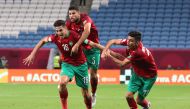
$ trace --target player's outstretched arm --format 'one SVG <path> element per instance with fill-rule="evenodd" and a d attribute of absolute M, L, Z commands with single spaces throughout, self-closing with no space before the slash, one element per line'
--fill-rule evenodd
<path fill-rule="evenodd" d="M 84 41 L 87 45 L 88 44 L 93 47 L 96 48 L 100 49 L 101 51 L 104 50 L 105 47 L 102 45 L 98 43 L 94 43 L 94 42 L 87 39 Z M 122 55 L 111 50 L 109 50 L 111 55 L 115 57 L 116 58 L 123 59 L 126 58 Z"/>
<path fill-rule="evenodd" d="M 47 42 L 48 42 L 48 37 L 44 37 L 46 38 L 41 39 L 38 43 L 34 48 L 30 54 L 29 56 L 24 59 L 23 58 L 23 62 L 24 64 L 30 66 L 28 65 L 33 64 L 33 61 L 38 50 Z"/>
<path fill-rule="evenodd" d="M 125 56 L 124 56 L 119 53 L 117 53 L 111 50 L 108 51 L 110 51 L 110 55 L 112 55 L 114 57 L 118 59 L 123 59 L 121 60 L 125 59 Z"/>
<path fill-rule="evenodd" d="M 107 54 L 111 52 L 108 52 L 108 50 L 111 46 L 111 45 L 115 44 L 116 45 L 120 45 L 122 39 L 113 39 L 109 41 L 108 41 L 105 47 L 102 52 L 101 57 L 105 59 L 107 56 L 108 55 L 110 54 Z"/>
<path fill-rule="evenodd" d="M 91 47 L 100 49 L 102 51 L 105 47 L 102 45 L 98 43 L 94 43 L 94 42 L 87 39 L 84 41 L 89 41 L 87 42 Z"/>
<path fill-rule="evenodd" d="M 113 61 L 121 67 L 122 67 L 130 63 L 131 61 L 130 60 L 126 58 L 123 60 L 121 60 L 111 55 L 108 55 Z M 110 54 L 111 54 L 111 53 L 110 52 Z"/>

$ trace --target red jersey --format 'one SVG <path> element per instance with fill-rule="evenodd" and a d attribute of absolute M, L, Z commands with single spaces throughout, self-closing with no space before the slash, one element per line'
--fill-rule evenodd
<path fill-rule="evenodd" d="M 126 49 L 127 56 L 129 57 L 127 57 L 131 62 L 131 66 L 132 64 L 133 69 L 137 75 L 142 77 L 149 78 L 155 77 L 157 74 L 157 67 L 155 63 L 154 59 L 151 53 L 148 49 L 143 46 L 142 42 L 140 42 L 137 49 L 136 50 L 132 50 Z M 125 45 L 126 47 L 128 44 L 128 40 L 126 39 L 124 39 L 121 41 L 121 45 Z"/>
<path fill-rule="evenodd" d="M 74 54 L 71 56 L 70 57 L 71 50 L 74 44 L 78 41 L 80 37 L 79 34 L 75 33 L 77 32 L 71 31 L 70 32 L 68 37 L 66 37 L 62 38 L 53 34 L 53 35 L 48 36 L 48 41 L 56 44 L 60 52 L 61 52 L 62 58 L 61 58 L 63 62 L 65 62 L 71 64 L 75 66 L 78 66 L 85 63 L 86 62 L 86 58 L 82 50 L 81 46 L 80 46 L 77 54 L 75 56 Z"/>
<path fill-rule="evenodd" d="M 78 23 L 72 22 L 69 20 L 66 21 L 66 25 L 69 30 L 72 30 L 80 34 L 81 36 L 82 34 L 82 33 L 84 30 L 84 25 L 82 24 L 87 23 L 91 23 L 91 28 L 90 33 L 87 39 L 88 39 L 96 43 L 99 43 L 98 34 L 97 28 L 96 27 L 92 19 L 86 14 L 80 14 L 80 21 Z M 91 49 L 92 47 L 88 45 L 84 47 L 87 49 Z"/>

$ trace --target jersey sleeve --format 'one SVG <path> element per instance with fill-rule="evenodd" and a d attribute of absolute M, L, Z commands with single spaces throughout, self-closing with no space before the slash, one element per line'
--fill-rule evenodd
<path fill-rule="evenodd" d="M 87 14 L 83 19 L 83 24 L 90 23 L 92 24 L 92 20 Z"/>
<path fill-rule="evenodd" d="M 55 42 L 55 35 L 50 35 L 48 36 L 47 37 L 47 42 Z"/>
<path fill-rule="evenodd" d="M 122 45 L 127 46 L 128 44 L 128 40 L 126 39 L 122 39 L 120 43 Z"/>

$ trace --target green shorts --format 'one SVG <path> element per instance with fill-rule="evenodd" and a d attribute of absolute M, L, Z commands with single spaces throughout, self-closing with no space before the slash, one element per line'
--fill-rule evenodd
<path fill-rule="evenodd" d="M 85 55 L 87 59 L 87 61 L 88 67 L 93 69 L 96 70 L 99 68 L 100 58 L 100 50 L 97 48 L 93 48 L 90 50 L 84 50 Z"/>
<path fill-rule="evenodd" d="M 76 84 L 80 87 L 84 88 L 88 88 L 89 82 L 88 70 L 87 63 L 85 63 L 79 66 L 74 66 L 70 64 L 63 62 L 62 63 L 62 67 L 61 71 L 60 76 L 64 76 L 65 75 L 69 77 L 70 80 L 70 82 L 75 75 Z"/>
<path fill-rule="evenodd" d="M 138 90 L 138 95 L 142 101 L 146 96 L 147 96 L 156 80 L 157 76 L 152 78 L 147 78 L 141 77 L 137 75 L 136 74 L 132 69 L 132 75 L 129 82 L 128 87 L 128 91 L 131 92 L 136 93 Z"/>

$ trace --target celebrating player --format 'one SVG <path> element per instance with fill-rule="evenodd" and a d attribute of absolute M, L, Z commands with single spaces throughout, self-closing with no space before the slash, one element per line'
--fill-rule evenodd
<path fill-rule="evenodd" d="M 82 50 L 81 46 L 78 47 L 78 51 L 77 54 L 72 54 L 71 56 L 71 50 L 72 48 L 79 39 L 80 38 L 79 34 L 71 30 L 68 30 L 65 25 L 65 21 L 61 20 L 56 20 L 58 21 L 55 21 L 54 25 L 56 32 L 56 34 L 53 34 L 43 38 L 38 43 L 28 57 L 23 60 L 23 63 L 27 65 L 33 64 L 32 63 L 38 50 L 45 44 L 49 42 L 55 43 L 61 53 L 62 57 L 62 62 L 60 76 L 60 80 L 58 88 L 59 88 L 59 93 L 62 106 L 62 109 L 68 109 L 67 104 L 68 93 L 67 89 L 66 85 L 67 87 L 68 82 L 70 82 L 75 75 L 76 84 L 82 89 L 82 96 L 83 94 L 85 104 L 87 109 L 91 109 L 92 108 L 92 104 L 91 95 L 89 94 L 88 87 L 89 82 L 88 71 L 88 67 L 86 62 L 86 58 Z M 85 43 L 91 44 L 92 42 L 85 40 Z"/>
<path fill-rule="evenodd" d="M 80 34 L 81 36 L 81 37 L 77 42 L 72 48 L 71 52 L 73 53 L 77 53 L 78 51 L 79 46 L 83 43 L 85 39 L 88 39 L 96 43 L 99 43 L 98 34 L 98 32 L 94 23 L 90 17 L 86 14 L 81 14 L 78 8 L 79 7 L 72 6 L 70 7 L 69 8 L 69 20 L 67 20 L 66 25 L 69 30 L 72 30 Z M 96 91 L 98 83 L 97 72 L 98 66 L 99 68 L 100 54 L 100 50 L 96 48 L 93 48 L 87 45 L 85 48 L 84 52 L 87 58 L 87 63 L 89 68 L 90 76 L 91 89 L 92 95 L 92 105 L 93 107 L 96 103 Z"/>
<path fill-rule="evenodd" d="M 128 87 L 128 92 L 126 95 L 126 99 L 130 108 L 131 109 L 137 109 L 137 104 L 141 105 L 143 108 L 144 109 L 149 109 L 150 105 L 150 102 L 146 99 L 144 98 L 147 96 L 156 80 L 157 76 L 157 68 L 153 57 L 151 53 L 148 49 L 144 47 L 141 41 L 141 33 L 136 31 L 132 31 L 130 32 L 129 33 L 127 39 L 113 39 L 109 41 L 106 45 L 106 46 L 102 52 L 101 57 L 104 58 L 109 57 L 116 63 L 120 66 L 125 66 L 123 65 L 131 64 L 132 66 L 132 76 L 130 79 L 130 81 Z M 121 60 L 117 57 L 112 55 L 110 55 L 110 51 L 109 48 L 112 44 L 121 45 L 127 46 L 126 53 L 128 57 L 123 60 Z M 138 90 L 138 93 L 136 101 L 134 99 L 134 95 Z"/>

